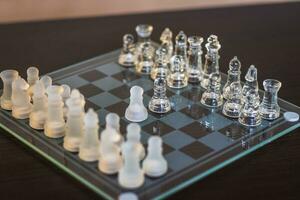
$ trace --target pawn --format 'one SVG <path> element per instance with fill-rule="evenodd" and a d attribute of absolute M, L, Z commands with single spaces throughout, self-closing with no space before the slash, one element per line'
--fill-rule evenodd
<path fill-rule="evenodd" d="M 167 96 L 166 95 L 166 83 L 165 79 L 161 78 L 157 78 L 154 82 L 154 94 L 151 99 L 149 103 L 149 110 L 155 113 L 160 113 L 160 114 L 169 112 L 171 109 L 171 104 Z"/>
<path fill-rule="evenodd" d="M 33 93 L 33 87 L 35 84 L 37 80 L 38 82 L 39 78 L 39 70 L 35 67 L 29 67 L 27 70 L 27 81 L 29 85 L 29 87 L 28 92 L 31 97 Z"/>
<path fill-rule="evenodd" d="M 43 84 L 45 89 L 47 90 L 48 87 L 52 85 L 52 78 L 51 77 L 46 75 L 47 76 L 44 76 L 40 79 Z"/>
<path fill-rule="evenodd" d="M 240 72 L 241 64 L 237 57 L 236 56 L 230 61 L 229 65 L 229 69 L 228 72 L 227 81 L 223 88 L 223 96 L 226 100 L 227 99 L 229 98 L 231 89 L 230 90 L 231 84 L 231 83 L 236 82 L 238 82 L 240 84 L 239 88 L 240 86 L 241 88 L 240 79 L 241 70 Z"/>
<path fill-rule="evenodd" d="M 142 88 L 138 86 L 133 86 L 130 90 L 130 103 L 125 112 L 125 118 L 130 121 L 135 122 L 141 122 L 147 119 L 148 117 L 148 113 L 143 103 L 143 88 Z"/>
<path fill-rule="evenodd" d="M 188 78 L 186 70 L 186 62 L 182 56 L 180 55 L 173 55 L 170 61 L 171 68 L 170 66 L 170 72 L 168 76 L 167 77 L 167 85 L 172 88 L 177 88 L 177 89 L 185 87 L 188 85 Z"/>
<path fill-rule="evenodd" d="M 79 158 L 84 161 L 89 162 L 97 161 L 99 156 L 99 140 L 98 135 L 99 125 L 99 121 L 98 116 L 93 109 L 90 108 L 84 117 L 84 133 L 82 138 L 80 142 L 79 151 Z"/>
<path fill-rule="evenodd" d="M 127 67 L 131 67 L 136 65 L 137 59 L 134 53 L 134 39 L 133 35 L 129 34 L 125 34 L 123 37 L 123 50 L 122 48 L 121 53 L 119 56 L 118 63 L 123 66 Z"/>
<path fill-rule="evenodd" d="M 31 99 L 27 92 L 29 87 L 29 85 L 25 80 L 20 77 L 19 76 L 12 84 L 12 115 L 17 119 L 28 119 L 32 109 L 32 105 L 30 102 Z"/>
<path fill-rule="evenodd" d="M 144 181 L 144 173 L 142 169 L 141 169 L 139 156 L 133 143 L 125 142 L 122 146 L 122 152 L 124 163 L 120 170 L 119 169 L 118 177 L 118 181 L 121 186 L 121 187 L 129 189 L 134 189 L 139 187 L 143 185 Z"/>
<path fill-rule="evenodd" d="M 46 136 L 52 138 L 56 138 L 63 137 L 65 134 L 65 122 L 63 114 L 63 101 L 61 95 L 63 91 L 62 87 L 60 86 L 52 85 L 54 86 L 49 86 L 47 89 L 48 99 L 47 112 L 46 117 L 45 128 L 44 126 Z"/>
<path fill-rule="evenodd" d="M 138 152 L 139 158 L 141 160 L 143 160 L 145 156 L 145 150 L 141 142 L 140 143 L 141 135 L 141 127 L 136 123 L 132 123 L 127 126 L 127 142 L 134 144 L 134 145 L 136 149 L 135 151 Z"/>
<path fill-rule="evenodd" d="M 32 98 L 33 102 L 33 106 L 32 111 L 30 115 L 30 121 L 29 123 L 30 125 L 33 129 L 42 130 L 44 129 L 45 121 L 46 121 L 47 101 L 47 97 L 45 93 L 45 91 L 44 84 L 39 80 L 37 81 L 36 81 L 34 86 L 33 89 L 33 96 Z"/>
<path fill-rule="evenodd" d="M 2 79 L 3 83 L 3 88 L 2 95 L 0 98 L 0 100 L 1 108 L 7 110 L 12 110 L 12 84 L 19 76 L 19 75 L 18 71 L 14 70 L 5 70 L 0 73 L 0 78 Z"/>
<path fill-rule="evenodd" d="M 269 120 L 273 120 L 279 117 L 280 113 L 280 108 L 278 104 L 278 92 L 281 87 L 281 82 L 277 80 L 273 79 L 266 79 L 268 80 L 264 80 L 263 84 L 265 92 L 264 91 L 264 96 L 262 102 L 260 106 L 260 112 L 262 116 L 262 118 Z"/>
<path fill-rule="evenodd" d="M 120 117 L 115 113 L 110 113 L 108 114 L 107 114 L 105 119 L 106 121 L 106 125 L 105 129 L 102 133 L 102 135 L 106 135 L 109 136 L 105 138 L 110 138 L 110 141 L 115 144 L 119 147 L 120 147 L 122 142 L 123 142 L 123 138 L 120 131 Z"/>
<path fill-rule="evenodd" d="M 223 103 L 223 99 L 220 88 L 221 86 L 221 78 L 219 74 L 220 73 L 212 73 L 209 78 L 209 81 L 208 86 L 206 90 L 203 94 L 201 99 L 201 103 L 206 106 L 211 107 L 218 107 L 222 105 Z"/>
<path fill-rule="evenodd" d="M 120 154 L 120 149 L 118 145 L 112 141 L 111 137 L 112 136 L 104 132 L 108 130 L 107 129 L 103 131 L 101 135 L 100 146 L 99 156 L 98 169 L 102 172 L 106 174 L 116 174 L 120 169 L 122 165 L 122 158 Z"/>
<path fill-rule="evenodd" d="M 232 82 L 230 86 L 230 90 L 228 91 L 228 95 L 229 95 L 226 102 L 224 103 L 223 110 L 223 114 L 229 117 L 234 118 L 238 118 L 241 110 L 242 104 L 241 99 L 242 95 L 241 90 L 242 90 L 240 82 Z"/>
<path fill-rule="evenodd" d="M 253 90 L 258 91 L 258 87 L 257 74 L 257 67 L 256 69 L 254 65 L 251 65 L 248 70 L 245 77 L 245 83 L 242 89 L 242 102 L 246 101 L 248 91 Z"/>
<path fill-rule="evenodd" d="M 163 175 L 167 172 L 168 166 L 166 159 L 163 156 L 162 151 L 163 153 L 162 145 L 162 141 L 161 137 L 157 136 L 151 136 L 148 141 L 148 152 L 147 156 L 143 162 L 143 169 L 146 175 L 152 177 L 159 177 Z"/>
<path fill-rule="evenodd" d="M 253 127 L 257 126 L 261 124 L 261 116 L 259 110 L 259 98 L 258 91 L 257 91 L 253 89 L 247 92 L 245 99 L 245 101 L 241 109 L 241 112 L 238 120 L 242 125 L 247 126 Z"/>
<path fill-rule="evenodd" d="M 153 69 L 152 67 L 151 75 L 151 79 L 155 80 L 155 79 L 159 77 L 162 78 L 166 78 L 168 75 L 169 74 L 168 63 L 167 47 L 160 46 L 156 51 L 155 63 Z"/>
<path fill-rule="evenodd" d="M 65 84 L 61 85 L 61 86 L 63 89 L 63 91 L 61 95 L 63 100 L 64 105 L 63 110 L 65 120 L 67 117 L 68 107 L 66 103 L 67 99 L 69 99 L 71 94 L 71 90 L 70 86 L 69 86 Z"/>
<path fill-rule="evenodd" d="M 64 139 L 63 147 L 67 150 L 73 152 L 78 152 L 81 138 L 82 138 L 83 132 L 83 127 L 84 109 L 84 105 L 82 105 L 80 92 L 78 90 L 74 89 L 71 94 L 70 98 L 66 100 L 66 104 L 68 107 L 67 117 L 66 128 L 66 133 Z"/>
<path fill-rule="evenodd" d="M 150 74 L 153 66 L 154 66 L 153 56 L 154 54 L 154 49 L 152 46 L 150 42 L 146 42 L 148 43 L 144 43 L 141 48 L 141 55 L 139 55 L 138 62 L 136 66 L 136 71 L 141 74 Z"/>

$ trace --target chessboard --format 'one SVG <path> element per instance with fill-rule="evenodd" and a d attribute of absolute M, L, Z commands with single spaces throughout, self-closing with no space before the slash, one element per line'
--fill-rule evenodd
<path fill-rule="evenodd" d="M 281 114 L 279 118 L 273 121 L 264 120 L 260 126 L 253 128 L 248 128 L 239 124 L 237 120 L 228 118 L 222 114 L 221 109 L 210 109 L 199 103 L 203 90 L 200 86 L 190 85 L 187 87 L 179 90 L 168 88 L 167 95 L 170 99 L 172 106 L 171 112 L 162 115 L 150 113 L 147 120 L 139 123 L 142 129 L 142 142 L 146 147 L 147 139 L 152 135 L 160 135 L 163 140 L 163 153 L 168 163 L 169 168 L 167 174 L 157 179 L 147 177 L 143 186 L 134 190 L 127 190 L 120 187 L 116 175 L 109 176 L 102 173 L 98 170 L 97 163 L 88 163 L 79 159 L 78 154 L 66 151 L 63 147 L 63 139 L 51 139 L 46 137 L 42 131 L 36 131 L 29 126 L 28 120 L 17 120 L 12 117 L 10 111 L 0 110 L 0 126 L 11 134 L 54 164 L 98 194 L 107 199 L 115 199 L 129 192 L 135 195 L 140 199 L 162 199 L 182 189 L 272 141 L 290 132 L 300 126 L 299 121 L 291 122 L 284 118 L 283 114 L 288 111 L 300 113 L 300 108 L 279 98 L 279 104 L 281 108 Z M 118 114 L 121 118 L 121 132 L 125 134 L 125 129 L 128 123 L 124 116 L 125 110 L 129 102 L 129 89 L 136 84 L 144 89 L 144 104 L 147 105 L 153 93 L 153 82 L 149 77 L 136 74 L 134 69 L 121 67 L 117 62 L 120 51 L 116 50 L 110 53 L 87 60 L 48 74 L 53 78 L 54 84 L 66 84 L 73 88 L 77 88 L 86 97 L 86 108 L 93 108 L 98 114 L 102 131 L 104 127 L 106 114 L 113 112 Z M 226 75 L 222 74 L 223 85 L 226 80 Z"/>

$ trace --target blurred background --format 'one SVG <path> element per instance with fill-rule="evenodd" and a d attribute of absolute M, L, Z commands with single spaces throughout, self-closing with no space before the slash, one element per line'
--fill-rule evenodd
<path fill-rule="evenodd" d="M 264 4 L 290 2 L 287 0 L 0 0 L 0 23 L 10 23 L 30 21 L 36 21 L 56 19 L 76 18 L 109 15 L 114 15 L 138 13 L 165 11 L 183 10 L 192 9 L 214 7 L 235 6 L 259 4 Z"/>

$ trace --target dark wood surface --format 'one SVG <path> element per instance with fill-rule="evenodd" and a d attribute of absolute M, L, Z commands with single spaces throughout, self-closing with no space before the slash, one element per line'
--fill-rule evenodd
<path fill-rule="evenodd" d="M 126 33 L 134 33 L 135 24 L 148 23 L 155 25 L 153 39 L 157 40 L 163 28 L 168 26 L 176 33 L 182 29 L 189 35 L 196 34 L 206 37 L 212 33 L 218 35 L 222 44 L 220 65 L 223 72 L 227 70 L 229 60 L 236 54 L 242 62 L 243 76 L 249 64 L 255 64 L 259 71 L 259 82 L 267 78 L 280 79 L 283 83 L 279 96 L 295 104 L 300 106 L 300 50 L 300 3 L 294 3 L 263 6 L 239 7 L 150 14 L 82 19 L 0 25 L 0 71 L 9 68 L 18 69 L 24 76 L 26 68 L 30 65 L 38 66 L 43 74 L 115 49 L 120 47 L 122 35 Z M 300 199 L 300 130 L 298 129 L 255 152 L 245 157 L 174 195 L 170 199 L 270 199 Z M 0 199 L 94 199 L 100 199 L 96 195 L 26 147 L 1 129 L 0 134 Z"/>

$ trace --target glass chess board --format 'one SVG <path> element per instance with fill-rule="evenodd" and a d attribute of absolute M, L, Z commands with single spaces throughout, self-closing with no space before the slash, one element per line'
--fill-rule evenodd
<path fill-rule="evenodd" d="M 221 113 L 221 109 L 210 110 L 199 103 L 203 90 L 198 86 L 190 86 L 179 90 L 168 88 L 167 93 L 172 105 L 172 112 L 162 115 L 150 113 L 148 119 L 140 124 L 142 128 L 142 143 L 146 145 L 147 139 L 152 135 L 160 135 L 163 140 L 164 155 L 168 162 L 169 169 L 166 175 L 160 178 L 154 179 L 146 177 L 144 185 L 138 189 L 129 191 L 136 194 L 140 199 L 162 199 L 180 190 L 253 151 L 299 127 L 300 122 L 289 122 L 283 117 L 283 113 L 289 111 L 300 113 L 300 108 L 279 98 L 281 108 L 281 114 L 279 118 L 273 121 L 263 121 L 261 125 L 255 128 L 247 128 L 241 125 L 237 121 L 226 117 Z M 131 86 L 138 85 L 144 88 L 144 104 L 147 105 L 153 93 L 153 81 L 146 77 L 138 75 L 131 69 L 124 68 L 117 64 L 119 50 L 61 69 L 49 74 L 56 84 L 67 84 L 73 88 L 77 88 L 86 98 L 86 108 L 91 107 L 99 114 L 101 127 L 103 131 L 106 113 L 114 112 L 121 116 L 121 131 L 124 135 L 126 126 L 129 122 L 125 119 L 124 114 L 129 101 L 129 91 Z M 96 162 L 88 163 L 80 160 L 77 154 L 66 151 L 63 147 L 63 139 L 49 139 L 40 131 L 36 131 L 29 127 L 28 120 L 17 120 L 12 117 L 10 112 L 0 110 L 0 126 L 21 141 L 98 194 L 107 199 L 115 199 L 128 191 L 121 188 L 118 184 L 116 175 L 110 176 L 102 174 L 98 169 Z M 226 75 L 222 73 L 222 82 L 226 81 Z"/>

